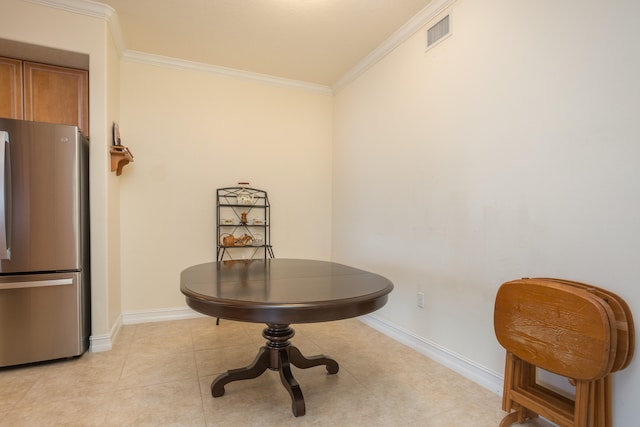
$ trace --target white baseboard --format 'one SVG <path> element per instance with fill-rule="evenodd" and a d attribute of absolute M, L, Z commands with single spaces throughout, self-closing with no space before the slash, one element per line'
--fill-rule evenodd
<path fill-rule="evenodd" d="M 90 343 L 89 352 L 101 352 L 108 351 L 112 349 L 112 344 L 113 340 L 110 334 L 104 334 L 100 335 L 90 335 Z"/>
<path fill-rule="evenodd" d="M 122 325 L 122 316 L 119 316 L 108 334 L 94 335 L 90 335 L 90 345 L 89 352 L 100 352 L 107 351 L 111 350 L 116 337 Z"/>
<path fill-rule="evenodd" d="M 202 315 L 188 308 L 170 308 L 168 309 L 160 309 L 131 311 L 122 313 L 112 327 L 108 334 L 94 335 L 90 335 L 90 347 L 89 351 L 94 352 L 101 352 L 111 350 L 118 333 L 123 325 L 128 325 L 153 322 L 176 320 L 201 317 Z"/>
<path fill-rule="evenodd" d="M 473 361 L 419 336 L 403 328 L 373 314 L 359 317 L 359 320 L 395 340 L 429 357 L 435 361 L 449 368 L 495 393 L 501 396 L 503 385 L 503 377 L 499 374 L 484 367 Z M 142 310 L 124 312 L 108 336 L 91 336 L 91 351 L 103 351 L 111 349 L 111 345 L 121 326 L 143 323 L 176 320 L 196 318 L 205 316 L 187 307 L 177 308 Z"/>
<path fill-rule="evenodd" d="M 205 316 L 187 307 L 182 308 L 172 308 L 162 309 L 140 310 L 123 312 L 122 317 L 122 324 L 127 325 L 154 322 L 187 319 L 201 317 Z"/>
<path fill-rule="evenodd" d="M 475 362 L 465 357 L 417 335 L 403 328 L 377 316 L 370 314 L 358 318 L 364 323 L 384 334 L 409 347 L 423 354 L 489 390 L 499 395 L 503 394 L 503 377 L 499 374 L 482 366 Z"/>

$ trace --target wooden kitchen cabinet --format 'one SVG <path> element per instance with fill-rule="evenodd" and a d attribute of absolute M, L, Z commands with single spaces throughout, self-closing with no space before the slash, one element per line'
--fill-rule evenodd
<path fill-rule="evenodd" d="M 23 95 L 22 72 L 22 61 L 13 59 L 0 57 L 0 117 L 16 119 L 23 119 Z"/>
<path fill-rule="evenodd" d="M 5 58 L 0 58 L 0 117 L 4 117 L 78 126 L 84 135 L 89 135 L 88 97 L 88 71 Z"/>
<path fill-rule="evenodd" d="M 87 71 L 28 62 L 24 62 L 24 119 L 29 120 L 78 126 L 84 135 L 89 135 L 88 104 L 88 75 Z"/>

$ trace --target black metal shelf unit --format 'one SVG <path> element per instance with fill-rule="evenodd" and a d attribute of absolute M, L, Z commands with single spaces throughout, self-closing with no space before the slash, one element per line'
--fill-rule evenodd
<path fill-rule="evenodd" d="M 274 258 L 270 237 L 270 205 L 267 192 L 262 190 L 243 186 L 232 187 L 218 188 L 216 196 L 216 228 L 217 242 L 216 246 L 217 260 L 249 259 L 258 257 L 267 258 Z"/>

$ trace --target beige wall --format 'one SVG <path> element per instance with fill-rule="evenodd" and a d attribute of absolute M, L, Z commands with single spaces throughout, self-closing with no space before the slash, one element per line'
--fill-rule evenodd
<path fill-rule="evenodd" d="M 638 241 L 640 237 L 638 102 L 640 94 L 640 27 L 636 24 L 640 9 L 637 2 L 564 1 L 515 2 L 507 0 L 461 0 L 452 5 L 452 36 L 425 54 L 422 30 L 335 96 L 334 135 L 333 260 L 368 268 L 390 277 L 396 286 L 388 305 L 377 314 L 381 319 L 502 376 L 505 354 L 494 337 L 492 318 L 495 293 L 502 282 L 526 276 L 555 276 L 598 284 L 620 294 L 636 313 L 640 313 Z M 635 396 L 640 395 L 640 364 L 635 363 L 622 374 L 614 376 L 614 426 L 635 424 Z M 427 304 L 424 309 L 416 307 L 416 292 L 425 292 Z"/>
<path fill-rule="evenodd" d="M 249 181 L 253 187 L 267 190 L 271 204 L 272 243 L 277 257 L 331 259 L 331 160 L 332 97 L 327 94 L 228 77 L 221 77 L 211 72 L 153 65 L 125 60 L 122 62 L 121 129 L 123 143 L 131 148 L 136 160 L 126 167 L 120 179 L 121 203 L 122 304 L 125 313 L 185 306 L 183 296 L 179 291 L 179 272 L 190 265 L 215 260 L 215 190 L 219 187 L 234 186 L 240 181 Z"/>
<path fill-rule="evenodd" d="M 108 261 L 107 278 L 108 323 L 111 328 L 118 327 L 122 311 L 121 262 L 120 200 L 120 178 L 110 171 L 110 159 L 108 159 L 107 186 L 107 201 L 105 224 L 109 224 L 106 230 L 107 234 L 105 242 Z M 106 59 L 107 69 L 107 131 L 107 145 L 112 144 L 112 127 L 114 122 L 120 122 L 120 54 L 109 31 L 107 33 Z"/>
<path fill-rule="evenodd" d="M 110 206 L 117 202 L 117 192 L 112 189 L 113 181 L 108 174 L 107 147 L 110 142 L 110 124 L 119 107 L 113 96 L 119 92 L 117 87 L 118 61 L 112 46 L 112 41 L 105 20 L 81 15 L 17 0 L 3 0 L 1 8 L 2 24 L 0 28 L 0 39 L 4 39 L 89 55 L 90 89 L 90 117 L 91 139 L 90 162 L 91 221 L 92 281 L 92 337 L 107 337 L 115 323 L 113 312 L 118 310 L 120 302 L 113 300 L 119 287 L 119 275 L 110 269 L 117 264 L 117 253 L 110 245 L 109 238 L 114 238 L 114 229 L 110 226 L 115 223 Z"/>

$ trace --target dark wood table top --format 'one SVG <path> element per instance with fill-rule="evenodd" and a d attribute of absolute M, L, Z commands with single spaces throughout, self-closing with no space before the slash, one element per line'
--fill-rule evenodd
<path fill-rule="evenodd" d="M 343 319 L 367 314 L 384 306 L 394 286 L 389 280 L 377 274 L 333 262 L 297 259 L 281 259 L 277 258 L 212 262 L 193 266 L 181 272 L 181 291 L 186 297 L 187 304 L 196 311 L 211 316 L 232 320 L 276 324 L 310 323 Z"/>

